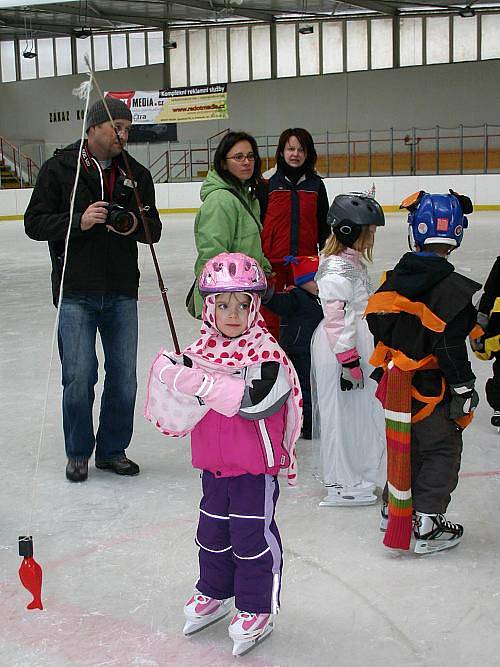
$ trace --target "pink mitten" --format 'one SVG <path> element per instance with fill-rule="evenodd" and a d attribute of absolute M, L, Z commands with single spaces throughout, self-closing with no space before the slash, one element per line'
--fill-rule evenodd
<path fill-rule="evenodd" d="M 154 371 L 160 381 L 174 391 L 199 398 L 201 402 L 218 412 L 226 416 L 232 416 L 238 413 L 245 388 L 245 381 L 239 377 L 224 373 L 212 373 L 195 368 L 187 367 L 174 361 L 164 354 L 155 364 Z"/>
<path fill-rule="evenodd" d="M 202 385 L 205 377 L 204 372 L 199 369 L 186 367 L 180 363 L 176 363 L 165 354 L 159 358 L 155 364 L 154 371 L 160 381 L 171 389 L 188 395 L 195 396 Z"/>

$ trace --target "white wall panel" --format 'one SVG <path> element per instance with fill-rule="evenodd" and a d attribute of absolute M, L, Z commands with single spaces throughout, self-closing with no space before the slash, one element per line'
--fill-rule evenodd
<path fill-rule="evenodd" d="M 155 64 L 159 64 L 164 62 L 163 37 L 163 33 L 159 31 L 149 31 L 147 34 L 147 38 L 148 60 L 150 65 Z"/>
<path fill-rule="evenodd" d="M 343 30 L 341 22 L 326 22 L 322 24 L 323 34 L 323 73 L 334 73 L 343 71 Z"/>
<path fill-rule="evenodd" d="M 189 85 L 193 86 L 206 84 L 208 79 L 207 68 L 207 55 L 206 32 L 204 28 L 199 30 L 189 30 L 189 52 L 188 54 L 190 66 L 189 77 Z"/>
<path fill-rule="evenodd" d="M 261 79 L 269 79 L 271 76 L 271 56 L 270 33 L 270 27 L 267 25 L 260 26 L 251 26 L 252 44 L 252 78 L 256 80 Z"/>
<path fill-rule="evenodd" d="M 187 74 L 186 47 L 186 37 L 184 29 L 177 31 L 170 31 L 170 41 L 176 42 L 177 46 L 175 49 L 168 49 L 168 55 L 170 59 L 170 69 L 171 83 L 172 87 L 184 87 L 188 85 Z"/>
<path fill-rule="evenodd" d="M 209 30 L 208 34 L 209 38 L 210 62 L 210 83 L 224 83 L 228 81 L 227 52 L 227 32 L 226 28 L 214 28 Z"/>
<path fill-rule="evenodd" d="M 16 81 L 15 53 L 14 41 L 0 41 L 1 79 L 3 82 Z"/>
<path fill-rule="evenodd" d="M 249 77 L 249 55 L 248 28 L 246 27 L 231 27 L 229 31 L 230 39 L 230 59 L 231 81 L 248 81 Z"/>
<path fill-rule="evenodd" d="M 112 68 L 117 69 L 128 68 L 127 55 L 126 38 L 125 34 L 111 34 L 111 54 Z M 77 46 L 79 41 L 85 41 L 83 40 L 77 40 Z"/>
<path fill-rule="evenodd" d="M 368 65 L 367 21 L 361 21 L 348 21 L 346 26 L 347 46 L 347 71 L 353 71 L 366 70 Z"/>
<path fill-rule="evenodd" d="M 96 71 L 108 70 L 110 66 L 109 39 L 108 35 L 96 35 L 92 36 L 94 52 L 94 67 Z"/>
<path fill-rule="evenodd" d="M 61 37 L 55 39 L 56 57 L 56 68 L 58 76 L 60 76 L 72 74 L 71 45 L 71 41 L 70 37 Z"/>
<path fill-rule="evenodd" d="M 477 59 L 477 17 L 473 17 L 463 18 L 459 16 L 453 16 L 453 61 L 468 61 Z"/>
<path fill-rule="evenodd" d="M 142 66 L 146 64 L 146 47 L 145 32 L 131 32 L 129 35 L 129 47 L 130 67 Z"/>
<path fill-rule="evenodd" d="M 449 36 L 449 19 L 447 15 L 443 17 L 426 17 L 426 58 L 427 64 L 445 63 L 450 61 Z"/>
<path fill-rule="evenodd" d="M 484 15 L 481 20 L 482 30 L 481 53 L 481 58 L 483 59 L 500 58 L 500 14 L 493 14 L 491 15 Z"/>
<path fill-rule="evenodd" d="M 38 61 L 39 77 L 41 78 L 54 76 L 55 70 L 54 58 L 53 41 L 52 37 L 47 39 L 38 39 L 36 43 L 36 49 L 38 56 Z"/>
<path fill-rule="evenodd" d="M 279 78 L 296 76 L 296 55 L 295 28 L 295 24 L 278 24 L 276 28 L 277 54 L 277 75 Z"/>
<path fill-rule="evenodd" d="M 400 21 L 400 63 L 401 67 L 418 65 L 422 65 L 422 18 L 419 17 L 415 18 L 402 18 Z"/>
<path fill-rule="evenodd" d="M 376 69 L 391 68 L 393 65 L 393 28 L 391 19 L 371 20 L 371 68 Z"/>
<path fill-rule="evenodd" d="M 302 34 L 299 33 L 299 47 L 300 69 L 300 75 L 318 75 L 320 70 L 319 37 L 319 23 L 308 23 L 299 24 L 299 27 L 308 26 L 313 26 L 314 33 Z"/>

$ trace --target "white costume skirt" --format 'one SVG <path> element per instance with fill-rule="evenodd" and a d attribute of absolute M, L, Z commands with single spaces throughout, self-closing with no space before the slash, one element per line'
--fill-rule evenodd
<path fill-rule="evenodd" d="M 368 377 L 374 369 L 368 362 L 373 350 L 373 339 L 364 320 L 358 320 L 356 338 L 364 379 L 364 388 L 341 392 L 340 385 L 341 366 L 330 347 L 322 321 L 316 330 L 311 343 L 312 366 L 311 379 L 313 414 L 313 441 L 315 474 L 325 485 L 340 484 L 348 488 L 366 482 L 383 487 L 386 477 L 386 449 L 385 426 L 383 409 L 375 394 L 377 383 Z"/>

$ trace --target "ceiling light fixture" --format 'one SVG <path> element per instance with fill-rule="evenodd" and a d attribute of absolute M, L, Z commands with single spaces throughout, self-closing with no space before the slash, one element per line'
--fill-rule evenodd
<path fill-rule="evenodd" d="M 28 10 L 25 6 L 24 11 L 24 21 L 25 43 L 25 47 L 23 51 L 22 56 L 27 59 L 32 59 L 37 57 L 37 53 L 35 49 L 34 37 L 33 36 L 32 23 L 31 14 L 29 17 L 29 31 L 27 24 L 27 14 Z"/>
<path fill-rule="evenodd" d="M 476 14 L 474 9 L 469 5 L 467 5 L 462 9 L 458 12 L 461 17 L 466 18 L 474 17 Z"/>
<path fill-rule="evenodd" d="M 85 27 L 83 26 L 78 28 L 74 28 L 73 32 L 74 36 L 78 39 L 84 39 L 88 37 L 92 36 L 92 29 L 89 27 Z"/>

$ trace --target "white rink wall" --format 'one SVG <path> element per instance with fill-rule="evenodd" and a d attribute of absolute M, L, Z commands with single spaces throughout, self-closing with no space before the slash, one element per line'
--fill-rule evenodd
<path fill-rule="evenodd" d="M 369 177 L 328 178 L 324 181 L 331 201 L 335 195 L 344 192 L 360 192 L 369 190 L 374 183 L 376 190 L 376 198 L 388 211 L 396 210 L 403 199 L 411 193 L 422 189 L 433 193 L 446 192 L 450 188 L 470 196 L 477 210 L 500 210 L 500 174 L 462 175 L 449 174 L 436 176 Z M 157 208 L 164 214 L 173 213 L 194 212 L 200 205 L 199 193 L 202 182 L 191 182 L 187 183 L 168 183 L 156 185 Z M 31 189 L 10 190 L 0 190 L 0 220 L 17 219 L 22 217 L 31 196 Z"/>

